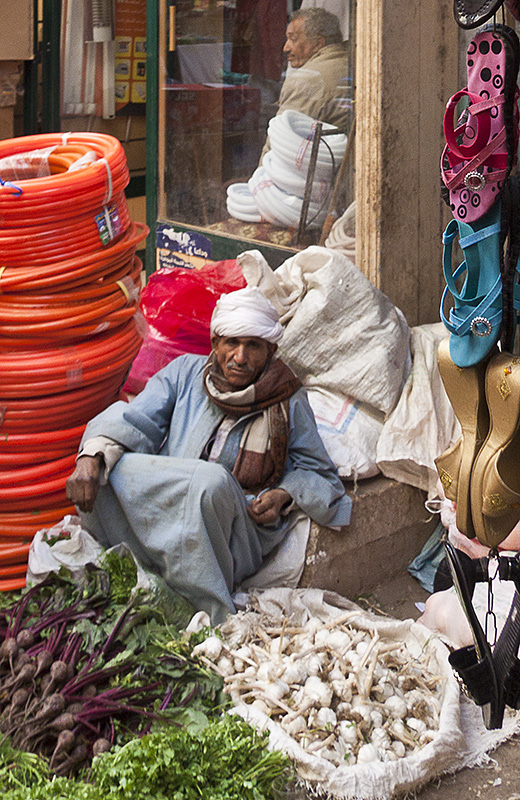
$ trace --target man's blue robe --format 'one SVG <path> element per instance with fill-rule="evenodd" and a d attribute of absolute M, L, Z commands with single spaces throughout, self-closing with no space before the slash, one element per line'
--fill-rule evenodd
<path fill-rule="evenodd" d="M 207 357 L 190 355 L 177 358 L 149 380 L 144 390 L 129 403 L 117 402 L 88 423 L 82 442 L 99 435 L 108 436 L 128 449 L 112 470 L 107 484 L 99 488 L 93 513 L 81 513 L 84 526 L 107 548 L 124 541 L 144 565 L 158 573 L 196 608 L 209 612 L 213 625 L 221 622 L 234 607 L 231 597 L 234 586 L 259 569 L 265 556 L 283 539 L 288 526 L 288 516 L 281 516 L 273 525 L 257 525 L 247 514 L 247 505 L 253 497 L 245 494 L 232 474 L 246 417 L 238 420 L 231 430 L 216 464 L 201 458 L 206 445 L 225 415 L 203 391 L 202 376 Z M 322 443 L 304 390 L 300 389 L 290 399 L 288 456 L 285 474 L 278 485 L 289 493 L 298 507 L 320 525 L 341 526 L 350 523 L 351 502 Z"/>

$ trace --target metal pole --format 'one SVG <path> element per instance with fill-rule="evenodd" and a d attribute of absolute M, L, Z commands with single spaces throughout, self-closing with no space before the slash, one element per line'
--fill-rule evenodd
<path fill-rule="evenodd" d="M 146 129 L 146 219 L 150 232 L 146 244 L 145 266 L 148 276 L 155 268 L 155 234 L 157 218 L 157 193 L 158 187 L 157 174 L 158 166 L 157 162 L 158 144 L 158 103 L 159 69 L 158 35 L 159 7 L 158 0 L 147 0 L 147 34 Z"/>
<path fill-rule="evenodd" d="M 312 147 L 310 157 L 304 195 L 297 236 L 296 244 L 300 245 L 303 239 L 312 190 L 317 159 L 322 130 L 322 122 L 316 122 L 314 130 Z"/>
<path fill-rule="evenodd" d="M 61 27 L 61 0 L 43 0 L 42 52 L 42 132 L 56 132 L 61 130 L 60 105 L 60 49 Z"/>

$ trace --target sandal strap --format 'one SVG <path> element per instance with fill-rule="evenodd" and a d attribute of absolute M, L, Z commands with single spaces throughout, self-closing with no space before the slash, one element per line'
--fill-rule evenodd
<path fill-rule="evenodd" d="M 476 231 L 468 224 L 453 218 L 448 224 L 443 234 L 444 249 L 443 254 L 443 271 L 447 286 L 454 298 L 467 302 L 469 293 L 477 292 L 478 274 L 480 266 L 478 251 L 473 251 L 471 248 L 488 238 L 500 233 L 501 225 L 500 221 Z M 452 257 L 453 239 L 459 235 L 459 246 L 464 251 L 465 260 L 453 275 L 452 270 Z M 463 272 L 467 265 L 469 265 L 468 278 L 463 288 L 464 296 L 459 293 L 454 282 Z"/>
<path fill-rule="evenodd" d="M 502 308 L 495 306 L 496 310 L 493 314 L 489 312 L 493 309 L 493 303 L 497 301 L 501 295 L 501 279 L 499 276 L 491 292 L 476 307 L 467 304 L 466 309 L 466 316 L 461 316 L 460 312 L 453 308 L 449 311 L 449 319 L 445 316 L 444 307 L 449 287 L 445 287 L 441 300 L 440 314 L 442 322 L 450 333 L 459 337 L 468 333 L 476 321 L 481 321 L 486 320 L 490 327 L 489 332 L 500 323 L 502 314 Z"/>
<path fill-rule="evenodd" d="M 451 190 L 459 188 L 468 174 L 475 171 L 480 167 L 486 164 L 493 155 L 503 158 L 503 170 L 486 173 L 485 180 L 486 182 L 503 180 L 506 176 L 507 168 L 507 153 L 504 152 L 496 153 L 497 149 L 504 144 L 506 140 L 506 131 L 504 126 L 498 134 L 473 158 L 459 171 L 454 173 L 449 169 L 443 169 L 443 180 L 448 190 Z M 443 152 L 443 160 L 449 149 L 447 144 Z M 452 176 L 448 175 L 452 172 Z"/>
<path fill-rule="evenodd" d="M 443 122 L 444 135 L 450 151 L 463 159 L 476 155 L 480 150 L 488 142 L 491 128 L 491 115 L 481 113 L 491 109 L 490 99 L 483 101 L 481 97 L 464 88 L 453 95 L 447 104 Z M 456 106 L 463 97 L 467 97 L 470 101 L 468 108 L 468 114 L 475 117 L 476 125 L 476 134 L 471 143 L 466 145 L 458 144 L 457 139 L 465 131 L 469 118 L 464 124 L 455 126 L 455 114 Z M 502 94 L 502 103 L 504 98 Z"/>
<path fill-rule="evenodd" d="M 482 333 L 483 336 L 489 335 L 500 323 L 502 315 L 502 310 L 501 303 L 494 313 L 490 313 L 493 308 L 493 304 L 501 295 L 501 277 L 498 277 L 496 282 L 492 290 L 477 307 L 468 306 L 466 312 L 466 316 L 462 317 L 455 308 L 450 310 L 450 324 L 451 332 L 458 336 L 462 336 L 468 333 L 474 325 L 480 322 L 487 327 L 487 332 Z"/>
<path fill-rule="evenodd" d="M 477 288 L 479 265 L 477 252 L 473 255 L 471 248 L 489 237 L 500 233 L 500 221 L 475 232 L 467 223 L 454 219 L 449 222 L 443 235 L 444 250 L 443 255 L 443 269 L 446 285 L 442 295 L 440 311 L 441 319 L 450 333 L 461 336 L 469 332 L 476 318 L 484 317 L 492 328 L 499 324 L 502 312 L 501 303 L 502 280 L 499 274 L 490 290 L 483 298 L 471 295 Z M 453 240 L 459 234 L 459 245 L 463 251 L 467 251 L 466 258 L 452 273 L 452 254 Z M 448 320 L 444 312 L 444 306 L 449 292 L 455 300 L 463 304 L 462 308 L 451 308 Z M 467 277 L 461 291 L 457 289 L 456 282 L 466 271 Z"/>

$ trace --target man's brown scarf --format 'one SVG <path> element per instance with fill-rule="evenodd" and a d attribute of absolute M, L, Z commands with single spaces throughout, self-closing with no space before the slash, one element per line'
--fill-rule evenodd
<path fill-rule="evenodd" d="M 255 414 L 247 423 L 241 438 L 238 456 L 234 466 L 233 473 L 244 490 L 254 493 L 276 485 L 284 474 L 288 450 L 289 428 L 289 399 L 302 385 L 290 368 L 278 359 L 272 360 L 256 382 L 243 389 L 234 391 L 219 367 L 216 355 L 213 351 L 204 369 L 203 386 L 210 399 L 228 415 L 238 419 L 249 414 Z"/>

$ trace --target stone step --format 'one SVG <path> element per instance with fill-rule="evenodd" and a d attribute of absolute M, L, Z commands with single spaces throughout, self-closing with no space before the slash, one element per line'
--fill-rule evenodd
<path fill-rule="evenodd" d="M 432 516 L 425 508 L 426 493 L 419 489 L 381 476 L 377 476 L 356 483 L 345 482 L 346 489 L 353 502 L 351 524 L 336 531 L 312 523 L 306 558 L 306 562 L 299 586 L 332 590 L 353 600 L 363 594 L 370 592 L 379 585 L 403 574 L 409 564 L 420 551 L 438 523 L 437 515 Z"/>

